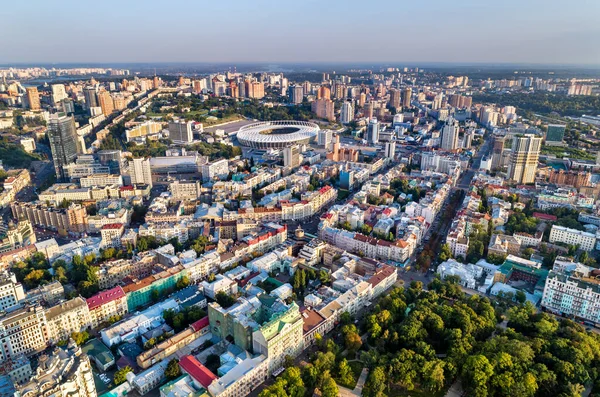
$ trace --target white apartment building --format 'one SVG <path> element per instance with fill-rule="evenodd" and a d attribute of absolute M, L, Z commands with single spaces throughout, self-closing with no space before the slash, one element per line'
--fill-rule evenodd
<path fill-rule="evenodd" d="M 30 355 L 44 350 L 47 346 L 46 327 L 47 329 L 46 319 L 43 309 L 39 306 L 32 306 L 22 309 L 18 309 L 7 314 L 0 320 L 0 353 L 2 353 L 2 360 L 16 357 L 23 354 Z"/>
<path fill-rule="evenodd" d="M 559 266 L 555 263 L 553 270 L 549 274 L 544 289 L 541 306 L 552 312 L 570 317 L 574 316 L 580 319 L 587 320 L 596 323 L 600 323 L 600 285 L 596 277 L 597 270 L 578 263 L 569 264 L 566 266 Z"/>
<path fill-rule="evenodd" d="M 260 385 L 268 379 L 270 358 L 260 355 L 254 358 L 248 358 L 240 362 L 222 377 L 216 379 L 208 386 L 208 390 L 211 396 L 218 397 L 235 397 L 248 395 Z"/>
<path fill-rule="evenodd" d="M 121 245 L 121 237 L 124 232 L 124 225 L 121 223 L 112 223 L 102 226 L 100 231 L 102 240 L 101 241 L 101 247 L 104 248 L 108 247 L 119 248 Z"/>
<path fill-rule="evenodd" d="M 191 283 L 196 283 L 207 278 L 212 273 L 218 273 L 220 261 L 220 256 L 216 250 L 214 250 L 204 254 L 192 261 L 181 264 L 186 269 L 187 275 Z"/>
<path fill-rule="evenodd" d="M 19 302 L 25 299 L 24 289 L 21 283 L 17 282 L 16 276 L 12 273 L 7 273 L 4 275 L 0 275 L 0 311 L 4 311 L 10 308 L 14 307 L 19 304 Z"/>
<path fill-rule="evenodd" d="M 228 295 L 233 295 L 237 293 L 237 283 L 225 276 L 221 275 L 217 275 L 215 281 L 211 282 L 203 281 L 201 284 L 203 288 L 205 296 L 210 298 L 215 299 L 218 293 L 222 292 Z"/>
<path fill-rule="evenodd" d="M 549 243 L 560 242 L 570 245 L 577 245 L 581 249 L 585 251 L 591 251 L 594 249 L 596 242 L 596 236 L 590 233 L 574 229 L 570 229 L 562 226 L 553 225 L 550 234 L 549 239 Z"/>
<path fill-rule="evenodd" d="M 212 181 L 215 177 L 219 179 L 224 179 L 229 174 L 228 160 L 222 159 L 208 164 L 201 165 L 201 172 L 203 181 Z"/>
<path fill-rule="evenodd" d="M 144 184 L 148 185 L 152 188 L 152 178 L 150 160 L 149 158 L 138 158 L 132 160 L 129 164 L 129 170 L 132 184 Z"/>

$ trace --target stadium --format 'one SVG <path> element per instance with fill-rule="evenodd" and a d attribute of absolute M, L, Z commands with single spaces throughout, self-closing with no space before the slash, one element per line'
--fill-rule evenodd
<path fill-rule="evenodd" d="M 297 144 L 307 144 L 315 140 L 319 130 L 319 126 L 314 123 L 302 121 L 294 121 L 282 120 L 280 121 L 273 121 L 259 122 L 247 125 L 241 128 L 237 133 L 237 138 L 241 145 L 253 148 L 262 149 L 285 148 Z"/>

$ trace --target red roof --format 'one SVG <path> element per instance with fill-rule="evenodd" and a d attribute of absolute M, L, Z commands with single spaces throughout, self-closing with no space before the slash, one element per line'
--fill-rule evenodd
<path fill-rule="evenodd" d="M 557 220 L 557 216 L 541 213 L 535 212 L 533 213 L 533 217 L 544 220 L 552 221 L 556 221 Z"/>
<path fill-rule="evenodd" d="M 190 355 L 186 355 L 180 359 L 179 364 L 182 370 L 187 373 L 193 378 L 201 384 L 204 388 L 208 389 L 208 387 L 217 377 L 206 367 L 199 362 L 195 357 Z"/>
<path fill-rule="evenodd" d="M 126 185 L 128 186 L 122 186 L 118 189 L 121 191 L 129 190 L 132 191 L 134 190 L 134 187 L 132 186 Z"/>
<path fill-rule="evenodd" d="M 117 287 L 101 292 L 91 297 L 86 300 L 88 306 L 91 311 L 109 302 L 114 301 L 118 299 L 124 298 L 126 296 L 121 286 L 117 286 Z"/>
<path fill-rule="evenodd" d="M 205 317 L 191 324 L 191 326 L 194 330 L 196 332 L 208 326 L 209 326 L 209 320 L 208 316 Z"/>
<path fill-rule="evenodd" d="M 119 229 L 123 227 L 123 224 L 121 223 L 113 223 L 111 224 L 107 224 L 102 227 L 102 230 L 115 229 Z"/>

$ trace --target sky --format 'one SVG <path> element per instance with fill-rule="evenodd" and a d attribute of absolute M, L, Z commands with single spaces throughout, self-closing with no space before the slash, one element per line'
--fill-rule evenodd
<path fill-rule="evenodd" d="M 0 64 L 21 63 L 140 63 L 156 62 L 239 63 L 334 63 L 412 63 L 417 62 L 600 65 L 600 0 L 425 0 L 344 0 L 169 0 L 104 0 L 100 1 L 72 0 L 12 0 L 0 6 L 0 17 L 3 27 L 0 36 Z"/>

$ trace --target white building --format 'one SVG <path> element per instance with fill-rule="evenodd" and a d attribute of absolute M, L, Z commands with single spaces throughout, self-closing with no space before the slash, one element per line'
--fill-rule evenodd
<path fill-rule="evenodd" d="M 222 292 L 228 295 L 233 295 L 237 293 L 237 283 L 225 276 L 221 275 L 216 275 L 215 281 L 211 282 L 203 281 L 201 285 L 202 285 L 204 291 L 204 295 L 212 299 L 215 299 L 218 293 Z"/>
<path fill-rule="evenodd" d="M 12 273 L 7 273 L 0 276 L 0 311 L 4 311 L 10 308 L 17 306 L 25 297 L 24 291 L 21 283 L 17 282 L 16 276 Z"/>
<path fill-rule="evenodd" d="M 201 172 L 203 181 L 210 181 L 215 178 L 222 179 L 226 178 L 229 172 L 228 161 L 229 160 L 223 159 L 210 163 L 201 166 Z"/>
<path fill-rule="evenodd" d="M 138 158 L 129 163 L 129 170 L 131 178 L 131 183 L 135 185 L 136 184 L 146 184 L 152 187 L 152 178 L 150 162 L 150 158 Z"/>
<path fill-rule="evenodd" d="M 193 140 L 193 122 L 191 121 L 177 120 L 179 121 L 173 121 L 168 123 L 169 137 L 171 140 L 177 143 L 191 143 Z"/>
<path fill-rule="evenodd" d="M 549 243 L 560 242 L 570 245 L 575 245 L 585 251 L 591 251 L 594 249 L 596 242 L 596 236 L 590 233 L 574 229 L 570 229 L 562 226 L 553 225 L 550 234 Z"/>

